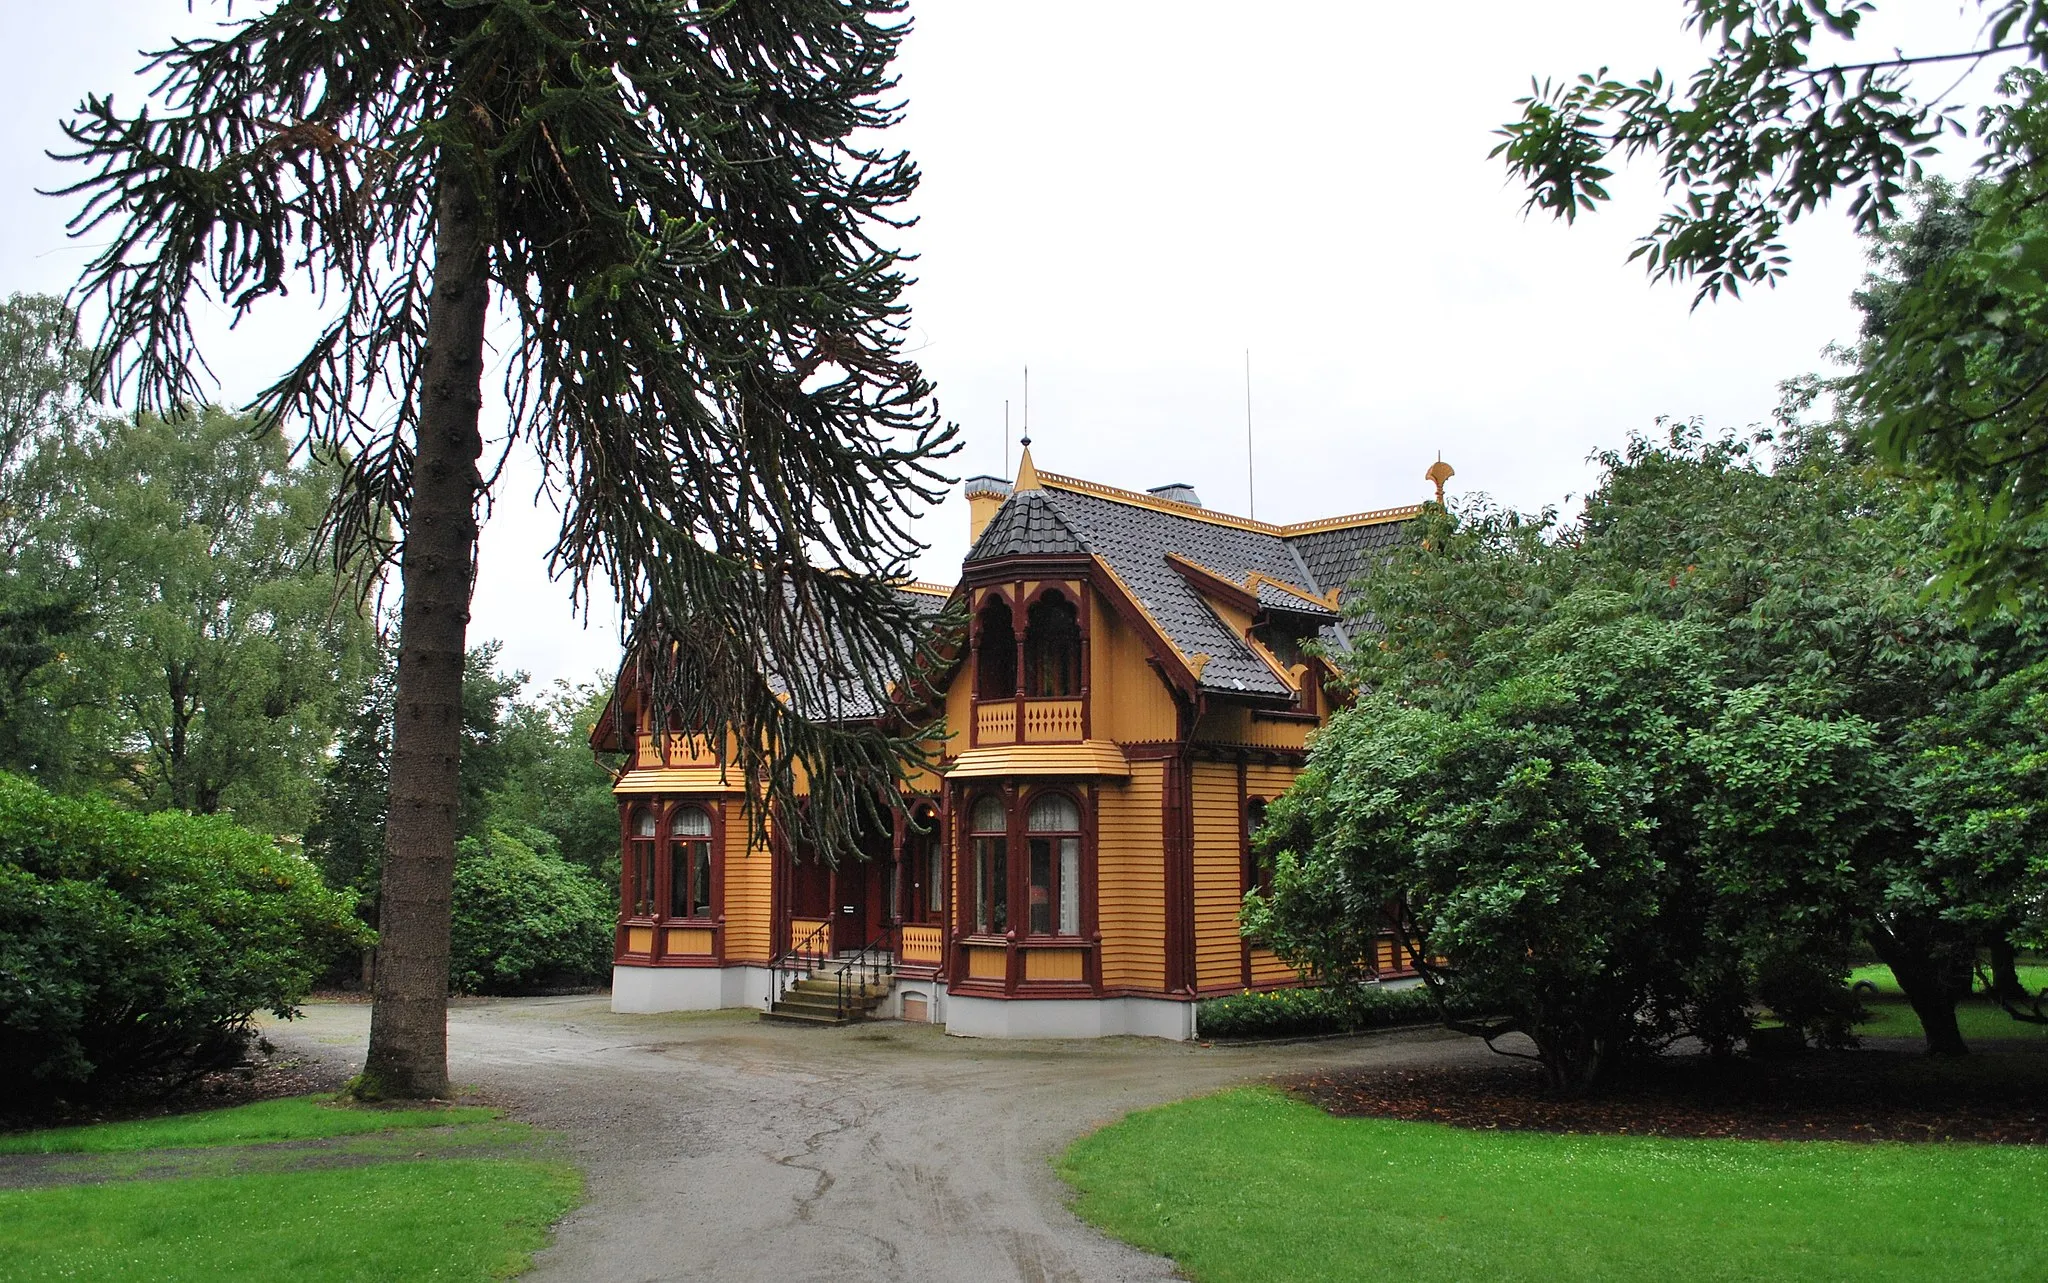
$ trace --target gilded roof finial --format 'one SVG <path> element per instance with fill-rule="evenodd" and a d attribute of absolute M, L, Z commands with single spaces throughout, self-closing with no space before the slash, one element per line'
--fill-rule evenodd
<path fill-rule="evenodd" d="M 1440 452 L 1437 461 L 1426 470 L 1425 479 L 1435 483 L 1435 502 L 1441 506 L 1445 500 L 1444 487 L 1446 482 L 1455 475 L 1454 469 L 1444 462 Z"/>

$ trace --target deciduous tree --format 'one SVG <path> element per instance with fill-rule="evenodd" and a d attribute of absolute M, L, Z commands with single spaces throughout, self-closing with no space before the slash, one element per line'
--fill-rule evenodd
<path fill-rule="evenodd" d="M 247 827 L 298 834 L 310 819 L 315 783 L 343 712 L 341 697 L 368 659 L 368 630 L 355 602 L 338 595 L 336 578 L 320 562 L 316 535 L 336 489 L 336 469 L 290 460 L 285 442 L 245 418 L 207 407 L 176 423 L 152 415 L 102 420 L 43 452 L 41 509 L 29 533 L 48 580 L 93 607 L 93 625 L 70 658 L 113 715 L 112 761 L 93 773 L 134 789 L 144 804 L 207 814 L 228 811 Z"/>
<path fill-rule="evenodd" d="M 1607 181 L 1621 161 L 1647 156 L 1657 167 L 1674 201 L 1634 251 L 1657 279 L 1691 281 L 1700 301 L 1780 279 L 1790 266 L 1783 228 L 1838 197 L 1899 273 L 1843 391 L 1865 436 L 1893 466 L 1950 482 L 1949 580 L 1979 613 L 2004 604 L 2048 570 L 2048 311 L 2048 223 L 2039 212 L 2048 174 L 2048 9 L 2036 0 L 1985 0 L 1964 6 L 1948 46 L 1907 51 L 1855 43 L 1877 6 L 1864 0 L 1685 0 L 1686 22 L 1708 45 L 1706 64 L 1687 74 L 1622 80 L 1601 71 L 1534 87 L 1495 153 L 1530 190 L 1529 206 L 1572 220 L 1608 199 Z M 1922 226 L 1934 239 L 1896 236 L 1924 163 L 1946 145 L 1975 161 L 1981 184 L 1968 206 L 1943 208 Z M 1959 96 L 1963 72 L 2007 68 L 1988 95 Z"/>

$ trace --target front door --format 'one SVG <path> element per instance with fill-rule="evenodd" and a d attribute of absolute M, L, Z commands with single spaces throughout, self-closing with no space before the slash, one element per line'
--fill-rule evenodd
<path fill-rule="evenodd" d="M 834 952 L 846 953 L 862 949 L 873 937 L 871 884 L 876 881 L 880 871 L 872 867 L 869 860 L 857 856 L 843 859 L 837 869 L 834 915 Z"/>

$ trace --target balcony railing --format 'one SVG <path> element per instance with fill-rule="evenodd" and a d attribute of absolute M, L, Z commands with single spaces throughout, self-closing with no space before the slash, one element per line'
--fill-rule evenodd
<path fill-rule="evenodd" d="M 1078 742 L 1084 738 L 1083 700 L 1075 697 L 1023 700 L 1023 734 L 1018 734 L 1017 701 L 1011 700 L 981 702 L 977 707 L 977 745 L 992 746 L 1019 743 L 1045 743 Z"/>

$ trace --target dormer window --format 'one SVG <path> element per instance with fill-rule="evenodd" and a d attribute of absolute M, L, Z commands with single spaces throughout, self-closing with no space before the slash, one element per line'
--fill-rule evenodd
<path fill-rule="evenodd" d="M 1036 698 L 1070 698 L 1080 694 L 1081 647 L 1078 613 L 1073 600 L 1056 590 L 1040 598 L 1029 610 L 1025 650 L 1026 676 L 1026 695 Z"/>
<path fill-rule="evenodd" d="M 1017 690 L 1016 641 L 1008 603 L 999 597 L 992 597 L 980 613 L 977 628 L 977 695 L 985 700 L 1014 698 Z"/>

